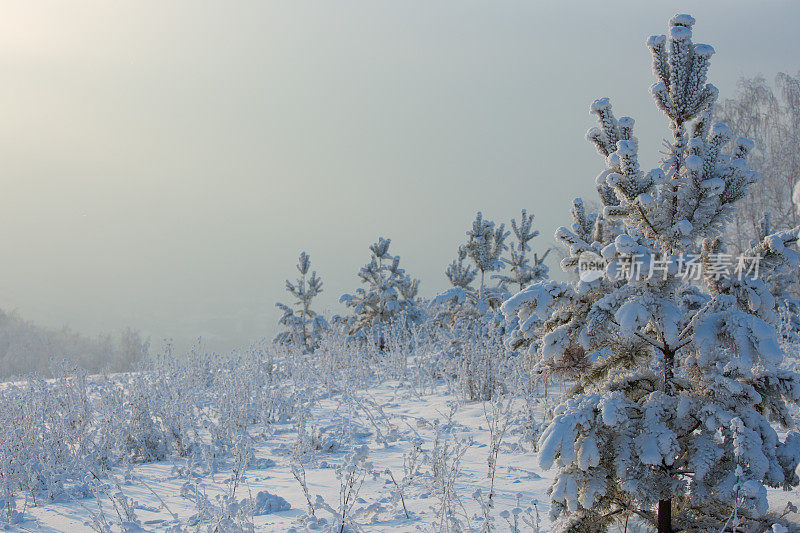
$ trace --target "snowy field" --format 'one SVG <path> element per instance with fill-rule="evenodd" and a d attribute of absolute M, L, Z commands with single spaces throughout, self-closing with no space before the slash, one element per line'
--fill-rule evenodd
<path fill-rule="evenodd" d="M 440 520 L 442 504 L 453 505 L 455 513 L 467 529 L 481 529 L 483 509 L 474 496 L 479 489 L 487 499 L 489 494 L 488 461 L 492 448 L 487 416 L 492 419 L 492 404 L 459 402 L 442 387 L 423 397 L 396 382 L 389 382 L 344 401 L 340 395 L 324 400 L 313 409 L 307 422 L 318 442 L 304 464 L 307 486 L 313 502 L 321 497 L 333 509 L 317 508 L 318 528 L 307 517 L 308 504 L 298 481 L 292 476 L 291 453 L 299 435 L 292 423 L 277 423 L 266 431 L 252 430 L 254 457 L 241 479 L 235 495 L 241 499 L 264 492 L 281 497 L 288 503 L 272 512 L 251 517 L 255 529 L 262 531 L 288 531 L 292 529 L 322 529 L 322 519 L 330 525 L 337 523 L 340 483 L 336 473 L 356 447 L 366 446 L 371 467 L 359 473 L 367 473 L 352 511 L 364 531 L 390 531 L 443 530 Z M 133 509 L 143 529 L 157 531 L 194 525 L 202 512 L 194 491 L 202 492 L 216 506 L 218 496 L 228 495 L 235 466 L 235 457 L 219 458 L 216 473 L 184 476 L 188 461 L 176 458 L 114 471 L 116 482 L 109 493 L 121 492 L 137 502 Z M 521 508 L 520 523 L 525 519 L 536 522 L 537 512 L 530 507 L 535 499 L 542 531 L 547 531 L 547 487 L 552 479 L 537 468 L 535 456 L 520 438 L 518 428 L 510 427 L 500 446 L 496 468 L 493 518 L 502 531 L 508 527 L 499 513 Z M 110 498 L 103 496 L 70 502 L 55 502 L 28 509 L 25 521 L 15 526 L 22 531 L 78 531 L 91 529 L 89 515 L 103 512 L 111 523 L 120 522 Z M 442 455 L 436 459 L 448 472 L 453 498 L 450 503 L 441 498 L 433 471 L 434 454 Z M 410 518 L 406 518 L 393 477 L 403 488 L 403 499 Z M 412 461 L 416 448 L 418 467 L 411 473 L 403 465 Z"/>
<path fill-rule="evenodd" d="M 41 457 L 49 450 L 39 450 L 40 467 L 56 477 L 57 460 L 77 470 L 68 474 L 52 500 L 42 498 L 35 503 L 26 494 L 16 496 L 16 518 L 5 517 L 9 531 L 341 531 L 375 531 L 484 531 L 488 522 L 497 531 L 549 531 L 547 491 L 553 474 L 539 469 L 534 441 L 545 407 L 540 390 L 534 395 L 509 395 L 494 401 L 465 401 L 460 377 L 434 379 L 430 370 L 443 363 L 435 358 L 400 363 L 397 357 L 365 357 L 357 373 L 356 360 L 304 359 L 291 364 L 275 362 L 252 353 L 240 359 L 193 359 L 180 363 L 162 361 L 141 374 L 48 381 L 62 410 L 45 424 L 74 418 L 74 407 L 81 404 L 78 385 L 84 382 L 90 403 L 101 402 L 112 383 L 132 390 L 148 387 L 154 401 L 180 397 L 184 411 L 169 421 L 148 429 L 152 454 L 167 453 L 161 460 L 144 459 L 141 447 L 131 445 L 133 417 L 147 404 L 135 405 L 137 394 L 130 394 L 119 406 L 119 421 L 128 420 L 118 442 L 108 442 L 109 435 L 93 430 L 91 436 L 105 440 L 109 457 L 123 449 L 128 455 L 115 458 L 117 465 L 104 471 L 96 458 Z M 780 512 L 796 494 L 772 490 L 770 497 L 772 508 Z M 563 384 L 550 387 L 548 405 L 556 402 Z M 378 373 L 406 373 L 406 379 L 378 379 Z M 26 388 L 26 384 L 6 384 L 5 394 Z M 190 424 L 207 426 L 196 434 Z M 628 531 L 641 530 L 631 520 Z M 104 420 L 98 411 L 94 422 Z"/>

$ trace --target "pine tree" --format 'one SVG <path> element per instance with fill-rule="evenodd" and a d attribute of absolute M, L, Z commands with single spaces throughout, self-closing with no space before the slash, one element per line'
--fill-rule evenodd
<path fill-rule="evenodd" d="M 508 248 L 505 242 L 510 233 L 505 230 L 505 225 L 495 226 L 494 222 L 483 219 L 482 213 L 478 212 L 472 226 L 472 230 L 467 232 L 468 241 L 466 245 L 467 254 L 472 260 L 480 275 L 480 284 L 478 290 L 478 300 L 482 302 L 490 298 L 486 293 L 485 278 L 486 273 L 501 270 L 505 266 L 501 258 L 502 253 Z"/>
<path fill-rule="evenodd" d="M 477 290 L 471 285 L 477 275 L 477 270 L 465 261 L 467 257 L 467 248 L 465 244 L 458 248 L 457 258 L 446 267 L 445 274 L 452 287 L 435 296 L 431 302 L 428 310 L 435 325 L 446 327 L 452 327 L 456 322 L 465 317 L 476 318 L 480 315 L 477 309 Z"/>
<path fill-rule="evenodd" d="M 460 317 L 479 318 L 496 312 L 502 302 L 510 296 L 507 286 L 514 283 L 522 289 L 533 281 L 538 281 L 547 277 L 549 268 L 543 262 L 550 252 L 549 248 L 541 258 L 534 253 L 531 262 L 529 242 L 540 233 L 532 228 L 533 217 L 523 209 L 520 224 L 514 218 L 511 223 L 517 242 L 510 250 L 510 258 L 503 257 L 502 253 L 509 248 L 505 241 L 510 234 L 502 224 L 498 227 L 491 221 L 486 221 L 479 211 L 472 225 L 472 230 L 467 232 L 468 242 L 459 248 L 457 258 L 446 269 L 445 274 L 453 287 L 434 297 L 432 304 L 436 311 L 436 323 L 453 325 Z M 511 273 L 491 275 L 499 283 L 493 287 L 487 287 L 485 281 L 486 273 L 503 269 L 507 264 Z M 476 289 L 471 286 L 478 273 L 482 275 L 480 287 Z M 468 257 L 474 266 L 464 263 Z M 488 317 L 493 320 L 499 317 Z"/>
<path fill-rule="evenodd" d="M 467 257 L 467 245 L 461 245 L 458 250 L 457 258 L 446 267 L 445 274 L 449 282 L 452 286 L 437 295 L 431 300 L 428 310 L 434 324 L 441 327 L 451 328 L 456 322 L 466 317 L 473 319 L 480 316 L 477 307 L 478 300 L 477 291 L 472 285 L 477 275 L 477 270 L 465 261 Z"/>
<path fill-rule="evenodd" d="M 284 312 L 278 323 L 287 329 L 276 336 L 275 342 L 283 344 L 292 343 L 302 347 L 306 351 L 313 351 L 317 346 L 321 332 L 328 327 L 324 317 L 311 309 L 312 300 L 322 292 L 322 281 L 314 271 L 307 277 L 311 264 L 309 255 L 304 250 L 300 255 L 296 268 L 300 273 L 300 277 L 293 283 L 286 279 L 286 290 L 297 300 L 292 306 L 277 302 L 276 306 Z"/>
<path fill-rule="evenodd" d="M 536 282 L 548 278 L 549 268 L 543 263 L 551 249 L 546 250 L 541 258 L 534 252 L 532 264 L 528 254 L 531 250 L 529 242 L 539 235 L 539 231 L 532 228 L 534 215 L 528 213 L 523 209 L 521 215 L 520 221 L 518 225 L 516 219 L 511 220 L 512 230 L 517 241 L 515 245 L 510 248 L 510 259 L 502 258 L 500 259 L 509 266 L 510 275 L 501 274 L 492 276 L 500 280 L 501 287 L 505 288 L 510 284 L 517 284 L 520 291 L 532 282 Z"/>
<path fill-rule="evenodd" d="M 758 177 L 746 167 L 751 141 L 735 138 L 724 124 L 711 124 L 711 110 L 718 90 L 705 80 L 713 47 L 691 43 L 693 17 L 680 14 L 671 19 L 669 36 L 652 36 L 648 41 L 658 82 L 650 88 L 656 104 L 668 116 L 673 135 L 663 165 L 646 173 L 638 168 L 638 141 L 633 135 L 633 119 L 614 117 L 609 99 L 596 100 L 590 109 L 600 124 L 586 135 L 605 159 L 606 168 L 596 180 L 603 211 L 588 215 L 579 199 L 573 204 L 571 229 L 560 227 L 555 236 L 570 250 L 561 268 L 581 271 L 575 282 L 540 282 L 525 289 L 502 305 L 507 316 L 519 319 L 512 336 L 543 360 L 558 362 L 576 344 L 591 355 L 592 365 L 561 404 L 540 440 L 540 466 L 559 469 L 550 491 L 552 515 L 561 531 L 604 531 L 616 520 L 633 515 L 663 531 L 720 529 L 733 509 L 756 530 L 768 507 L 765 487 L 792 487 L 800 482 L 795 471 L 800 460 L 800 434 L 792 431 L 781 441 L 771 422 L 787 428 L 792 422 L 788 405 L 800 402 L 800 376 L 779 366 L 784 355 L 778 341 L 775 287 L 766 273 L 800 264 L 797 242 L 800 228 L 767 235 L 745 252 L 745 270 L 718 268 L 726 249 L 720 237 L 727 219 Z M 580 269 L 599 260 L 608 263 L 596 277 Z M 695 259 L 702 266 L 701 277 L 688 275 Z M 752 265 L 760 263 L 761 275 L 753 275 Z"/>
<path fill-rule="evenodd" d="M 431 305 L 435 313 L 434 321 L 441 325 L 452 326 L 462 318 L 479 319 L 488 314 L 496 313 L 500 305 L 509 295 L 502 280 L 494 287 L 486 287 L 486 273 L 500 270 L 505 267 L 505 260 L 500 256 L 508 247 L 505 242 L 510 233 L 506 231 L 504 225 L 496 227 L 494 222 L 483 219 L 482 213 L 478 212 L 472 224 L 472 229 L 466 233 L 468 239 L 467 243 L 459 247 L 457 258 L 446 268 L 445 273 L 452 286 L 438 295 L 432 300 Z M 480 284 L 477 289 L 470 286 L 480 273 Z M 468 257 L 474 266 L 464 263 Z"/>
<path fill-rule="evenodd" d="M 459 247 L 457 258 L 446 268 L 445 274 L 452 286 L 463 289 L 470 288 L 471 283 L 475 280 L 477 274 L 477 270 L 469 265 L 463 264 L 467 256 L 467 250 L 466 246 Z"/>
<path fill-rule="evenodd" d="M 390 239 L 381 237 L 378 241 L 370 246 L 371 258 L 369 263 L 362 267 L 358 275 L 365 287 L 358 287 L 354 294 L 345 294 L 339 300 L 353 310 L 353 314 L 345 319 L 350 336 L 361 337 L 370 332 L 378 344 L 382 346 L 386 327 L 394 323 L 408 324 L 421 322 L 425 315 L 416 300 L 420 280 L 410 278 L 399 265 L 400 257 L 389 255 Z"/>

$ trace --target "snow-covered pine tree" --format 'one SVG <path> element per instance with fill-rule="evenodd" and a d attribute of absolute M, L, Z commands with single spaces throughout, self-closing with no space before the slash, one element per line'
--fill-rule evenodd
<path fill-rule="evenodd" d="M 559 468 L 551 489 L 551 512 L 561 532 L 605 531 L 613 522 L 631 515 L 667 532 L 679 529 L 718 531 L 735 507 L 740 518 L 751 522 L 747 530 L 765 530 L 759 522 L 768 510 L 765 486 L 788 487 L 798 485 L 796 470 L 800 456 L 800 434 L 792 431 L 781 441 L 773 425 L 791 426 L 789 404 L 800 402 L 800 376 L 778 366 L 784 356 L 778 341 L 775 287 L 763 273 L 800 263 L 796 246 L 800 228 L 765 236 L 747 251 L 746 269 L 715 269 L 725 249 L 720 238 L 724 223 L 758 177 L 748 169 L 746 160 L 751 141 L 734 138 L 727 126 L 710 123 L 710 111 L 718 90 L 705 81 L 713 48 L 691 42 L 693 17 L 679 14 L 670 20 L 669 37 L 653 36 L 648 41 L 658 82 L 650 88 L 658 106 L 668 117 L 674 137 L 662 166 L 646 173 L 638 168 L 638 144 L 630 117 L 615 119 L 608 99 L 597 100 L 590 108 L 600 124 L 586 135 L 605 158 L 606 169 L 595 179 L 604 210 L 597 214 L 587 215 L 580 200 L 573 204 L 571 229 L 560 227 L 555 236 L 570 249 L 561 265 L 566 271 L 604 259 L 608 265 L 597 275 L 589 268 L 575 283 L 541 282 L 522 291 L 503 304 L 504 313 L 519 320 L 514 336 L 521 346 L 527 342 L 540 359 L 558 361 L 575 344 L 593 355 L 592 366 L 560 405 L 540 441 L 540 466 Z M 686 274 L 697 257 L 704 267 L 702 279 Z M 750 270 L 760 256 L 760 276 Z"/>
<path fill-rule="evenodd" d="M 370 262 L 361 268 L 358 275 L 365 287 L 358 287 L 354 294 L 345 294 L 339 300 L 353 310 L 353 314 L 344 320 L 350 336 L 359 337 L 371 332 L 374 337 L 375 342 L 382 346 L 386 327 L 392 324 L 411 324 L 421 322 L 425 314 L 416 301 L 420 280 L 410 278 L 399 265 L 400 257 L 389 255 L 390 239 L 381 237 L 369 247 L 371 254 Z"/>
<path fill-rule="evenodd" d="M 540 281 L 548 277 L 549 268 L 543 263 L 550 252 L 550 248 L 540 257 L 535 252 L 531 258 L 528 253 L 532 251 L 529 242 L 539 235 L 539 231 L 532 228 L 534 216 L 522 209 L 519 225 L 515 219 L 511 220 L 512 230 L 516 240 L 516 244 L 510 247 L 510 259 L 502 258 L 500 259 L 509 266 L 510 275 L 500 274 L 492 276 L 500 280 L 501 287 L 505 288 L 509 285 L 518 285 L 520 291 L 531 283 Z"/>
<path fill-rule="evenodd" d="M 438 326 L 451 327 L 461 318 L 467 316 L 473 318 L 479 316 L 477 309 L 477 291 L 471 285 L 477 275 L 477 269 L 464 262 L 467 258 L 467 245 L 461 245 L 458 250 L 457 258 L 446 267 L 445 274 L 452 287 L 437 295 L 430 303 L 428 311 L 434 323 Z"/>
<path fill-rule="evenodd" d="M 516 284 L 522 289 L 530 283 L 547 277 L 548 269 L 544 262 L 550 250 L 541 257 L 534 253 L 531 262 L 529 242 L 540 233 L 532 228 L 533 217 L 523 209 L 520 224 L 515 218 L 511 221 L 513 232 L 518 242 L 511 248 L 511 259 L 502 257 L 502 252 L 510 247 L 504 242 L 510 234 L 502 224 L 496 228 L 494 222 L 483 219 L 482 213 L 478 212 L 471 231 L 467 232 L 468 242 L 459 248 L 458 257 L 447 267 L 445 274 L 453 287 L 436 296 L 432 301 L 438 323 L 451 325 L 461 317 L 479 318 L 489 313 L 495 314 L 500 305 L 509 295 L 507 285 Z M 485 287 L 485 273 L 503 268 L 507 264 L 510 268 L 510 275 L 498 274 L 491 277 L 499 280 L 496 287 Z M 470 285 L 481 272 L 481 287 L 475 289 Z M 471 267 L 464 262 L 469 257 L 475 266 Z"/>
<path fill-rule="evenodd" d="M 467 256 L 467 248 L 463 245 L 459 247 L 457 258 L 446 268 L 445 274 L 452 286 L 463 289 L 470 288 L 471 283 L 475 280 L 477 274 L 477 270 L 464 262 Z"/>
<path fill-rule="evenodd" d="M 277 307 L 284 312 L 278 323 L 287 329 L 276 336 L 275 342 L 282 344 L 292 343 L 307 351 L 313 351 L 318 344 L 321 332 L 327 327 L 327 323 L 323 316 L 311 309 L 312 300 L 322 292 L 322 281 L 313 270 L 309 278 L 308 275 L 311 264 L 309 255 L 304 251 L 300 254 L 296 267 L 301 276 L 293 283 L 286 279 L 286 289 L 297 301 L 291 305 L 276 303 Z"/>
<path fill-rule="evenodd" d="M 494 287 L 486 287 L 486 273 L 496 271 L 505 267 L 505 260 L 500 256 L 508 247 L 505 242 L 510 233 L 506 231 L 504 225 L 496 227 L 494 222 L 483 219 L 482 213 L 478 212 L 472 224 L 472 229 L 466 233 L 468 239 L 467 243 L 458 248 L 458 257 L 446 269 L 445 273 L 452 286 L 435 297 L 431 303 L 435 316 L 434 320 L 437 324 L 452 326 L 461 318 L 477 319 L 489 314 L 495 314 L 500 305 L 509 295 L 502 280 Z M 480 286 L 476 289 L 470 285 L 480 273 Z M 474 267 L 464 263 L 467 258 L 471 260 Z"/>
<path fill-rule="evenodd" d="M 482 302 L 495 299 L 491 290 L 487 291 L 485 280 L 486 273 L 502 270 L 505 265 L 501 258 L 502 253 L 509 247 L 505 242 L 510 233 L 505 230 L 505 225 L 496 226 L 494 222 L 483 219 L 482 212 L 478 212 L 472 224 L 472 229 L 467 232 L 468 241 L 466 245 L 467 253 L 475 265 L 480 276 L 480 282 L 478 290 L 478 300 Z"/>

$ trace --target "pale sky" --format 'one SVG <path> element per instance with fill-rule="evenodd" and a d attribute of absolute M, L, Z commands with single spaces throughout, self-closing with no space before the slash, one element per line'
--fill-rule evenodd
<path fill-rule="evenodd" d="M 540 249 L 552 242 L 553 229 L 568 222 L 571 197 L 593 198 L 593 181 L 603 164 L 583 135 L 593 123 L 587 108 L 596 97 L 611 96 L 617 114 L 635 117 L 644 166 L 654 166 L 666 128 L 647 91 L 653 80 L 645 38 L 666 32 L 669 17 L 685 11 L 696 17 L 694 39 L 716 47 L 709 79 L 730 97 L 740 76 L 800 71 L 800 1 L 614 2 L 392 1 L 48 2 L 24 1 L 0 3 L 0 307 L 49 326 L 67 325 L 88 335 L 137 327 L 158 346 L 168 336 L 183 344 L 202 334 L 213 349 L 228 349 L 276 332 L 277 300 L 285 301 L 284 278 L 294 278 L 297 254 L 305 249 L 326 284 L 320 307 L 329 314 L 343 312 L 337 297 L 358 287 L 357 269 L 369 259 L 368 244 L 386 235 L 410 274 L 421 279 L 421 293 L 429 297 L 447 286 L 444 274 L 476 211 L 505 223 L 523 207 L 537 215 Z"/>

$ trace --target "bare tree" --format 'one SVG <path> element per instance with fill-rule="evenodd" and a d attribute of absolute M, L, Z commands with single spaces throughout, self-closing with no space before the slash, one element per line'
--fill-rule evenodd
<path fill-rule="evenodd" d="M 730 243 L 740 251 L 747 248 L 751 239 L 757 239 L 759 224 L 765 213 L 770 213 L 773 226 L 777 229 L 785 229 L 796 226 L 800 221 L 797 209 L 800 198 L 798 183 L 800 179 L 800 74 L 794 76 L 780 73 L 776 76 L 774 88 L 761 76 L 740 79 L 738 92 L 735 97 L 724 101 L 716 109 L 717 118 L 728 125 L 736 135 L 750 139 L 756 143 L 749 157 L 750 167 L 760 173 L 761 181 L 751 187 L 749 195 L 741 202 L 738 210 L 733 215 L 728 228 Z"/>

